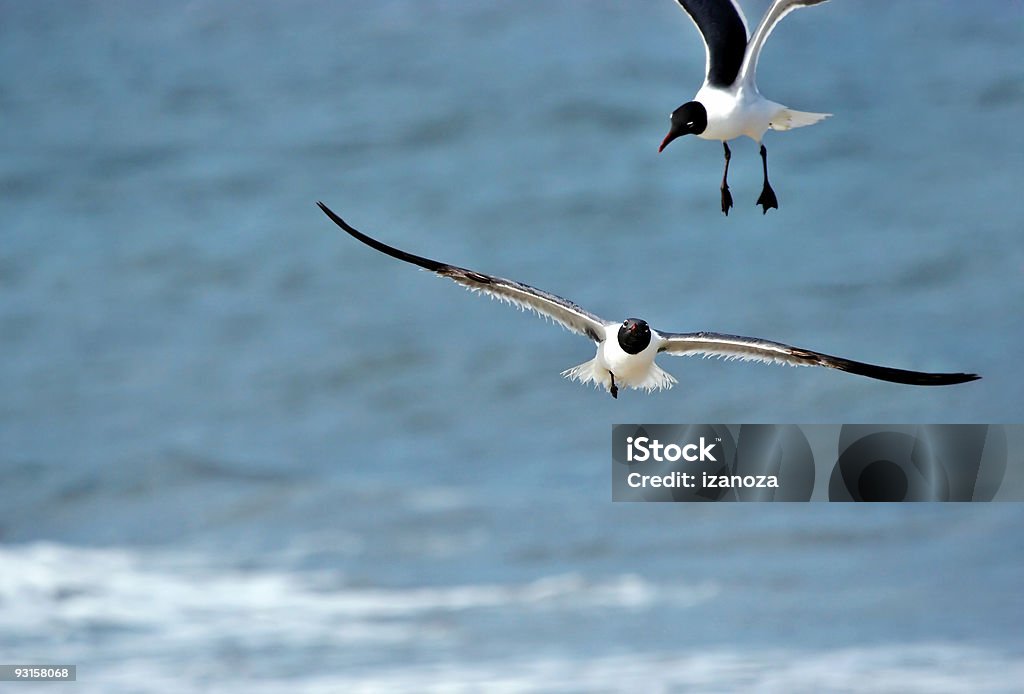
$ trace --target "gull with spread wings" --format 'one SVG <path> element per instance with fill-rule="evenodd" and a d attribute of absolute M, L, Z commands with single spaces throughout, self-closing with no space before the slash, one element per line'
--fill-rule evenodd
<path fill-rule="evenodd" d="M 385 244 L 358 231 L 322 203 L 318 202 L 320 209 L 341 228 L 357 240 L 382 253 L 433 272 L 472 290 L 531 311 L 593 341 L 597 347 L 596 357 L 561 373 L 566 377 L 605 388 L 613 397 L 617 397 L 620 386 L 649 391 L 670 388 L 677 381 L 654 362 L 660 353 L 675 355 L 698 355 L 802 366 L 822 366 L 884 381 L 919 386 L 951 385 L 979 379 L 977 375 L 965 373 L 932 373 L 904 370 L 864 363 L 762 339 L 707 332 L 677 333 L 656 331 L 640 318 L 628 318 L 621 322 L 607 321 L 563 298 L 519 282 L 485 274 L 412 254 Z"/>

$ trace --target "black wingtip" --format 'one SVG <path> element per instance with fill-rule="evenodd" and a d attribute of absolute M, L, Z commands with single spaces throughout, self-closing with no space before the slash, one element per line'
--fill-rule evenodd
<path fill-rule="evenodd" d="M 982 376 L 971 373 L 931 373 L 905 370 L 879 366 L 848 360 L 836 360 L 832 365 L 836 368 L 851 373 L 889 382 L 919 386 L 942 386 L 955 385 L 979 380 Z"/>
<path fill-rule="evenodd" d="M 922 374 L 921 377 L 913 382 L 914 385 L 936 386 L 953 385 L 979 380 L 982 377 L 976 374 L 960 373 L 938 373 L 936 374 Z"/>
<path fill-rule="evenodd" d="M 317 201 L 317 206 L 336 224 L 347 232 L 358 237 L 364 236 L 348 224 L 321 201 Z"/>
<path fill-rule="evenodd" d="M 353 227 L 346 222 L 323 203 L 317 200 L 317 205 L 334 223 L 356 239 L 376 250 L 397 259 L 417 265 L 431 271 L 436 272 L 448 267 L 446 264 L 427 258 L 406 252 L 388 245 L 364 234 Z"/>
<path fill-rule="evenodd" d="M 806 359 L 807 363 L 811 363 L 878 380 L 916 386 L 943 386 L 961 384 L 981 379 L 981 375 L 971 373 L 936 373 L 906 370 L 866 363 L 816 352 L 791 348 L 794 355 Z"/>

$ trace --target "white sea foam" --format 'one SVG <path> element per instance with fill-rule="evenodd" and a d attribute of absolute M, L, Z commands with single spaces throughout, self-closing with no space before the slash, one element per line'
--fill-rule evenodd
<path fill-rule="evenodd" d="M 634 608 L 669 602 L 677 606 L 695 604 L 714 596 L 718 590 L 708 583 L 682 589 L 659 587 L 633 574 L 623 574 L 595 582 L 573 573 L 551 576 L 521 583 L 405 588 L 326 588 L 338 583 L 334 574 L 318 573 L 303 574 L 272 570 L 225 570 L 206 567 L 188 555 L 134 553 L 124 550 L 80 548 L 41 543 L 0 549 L 0 598 L 7 603 L 0 622 L 8 627 L 37 625 L 40 618 L 87 619 L 94 617 L 125 626 L 146 626 L 192 611 L 201 611 L 209 617 L 262 612 L 277 619 L 296 612 L 368 619 L 414 616 L 425 612 L 507 607 L 566 608 Z"/>
<path fill-rule="evenodd" d="M 45 659 L 79 664 L 79 691 L 181 691 L 214 688 L 220 691 L 364 692 L 561 691 L 672 691 L 679 690 L 793 692 L 1011 692 L 1024 680 L 1024 659 L 975 646 L 944 643 L 895 644 L 825 650 L 707 648 L 673 649 L 670 644 L 626 654 L 627 643 L 613 656 L 529 656 L 530 649 L 519 643 L 514 656 L 500 659 L 468 657 L 460 617 L 476 609 L 482 616 L 506 609 L 502 620 L 562 613 L 564 618 L 619 620 L 634 611 L 698 605 L 720 594 L 715 584 L 661 585 L 629 573 L 593 581 L 573 573 L 517 583 L 403 588 L 354 587 L 331 575 L 217 568 L 194 555 L 34 544 L 0 548 L 0 634 L 7 659 Z M 356 660 L 358 667 L 318 665 L 323 654 L 370 653 Z M 395 648 L 422 654 L 416 659 L 371 657 Z"/>
<path fill-rule="evenodd" d="M 892 644 L 869 648 L 810 651 L 777 650 L 748 652 L 715 650 L 674 657 L 663 653 L 584 659 L 540 659 L 476 663 L 450 661 L 424 666 L 391 666 L 351 675 L 323 675 L 312 671 L 288 678 L 255 678 L 225 676 L 216 690 L 270 694 L 282 691 L 311 694 L 388 692 L 396 694 L 481 692 L 508 693 L 542 691 L 565 692 L 755 692 L 789 694 L 917 694 L 958 693 L 1017 694 L 1024 679 L 1024 663 L 974 648 L 937 643 L 912 645 Z M 133 663 L 128 668 L 106 667 L 96 672 L 104 691 L 168 691 L 194 687 L 198 680 L 183 681 L 181 671 L 156 660 Z"/>
<path fill-rule="evenodd" d="M 593 581 L 576 574 L 556 575 L 519 583 L 400 588 L 350 587 L 335 574 L 213 568 L 194 556 L 147 551 L 81 548 L 44 543 L 0 548 L 0 643 L 33 644 L 34 651 L 21 654 L 37 656 L 40 649 L 88 660 L 106 660 L 113 654 L 148 672 L 158 682 L 177 666 L 169 664 L 177 659 L 208 661 L 208 669 L 217 670 L 225 645 L 247 654 L 279 649 L 283 643 L 293 653 L 308 648 L 333 650 L 416 644 L 425 638 L 435 647 L 447 641 L 457 644 L 449 621 L 470 610 L 554 612 L 637 610 L 656 604 L 690 605 L 709 599 L 718 591 L 711 585 L 666 588 L 629 573 Z M 102 669 L 101 679 L 111 686 L 123 674 L 121 668 Z"/>
<path fill-rule="evenodd" d="M 541 659 L 470 664 L 453 662 L 419 667 L 391 668 L 352 677 L 314 677 L 287 684 L 290 690 L 312 694 L 342 691 L 354 693 L 486 692 L 509 693 L 540 691 L 573 692 L 777 692 L 781 694 L 816 694 L 820 692 L 855 694 L 924 694 L 974 692 L 1017 694 L 1024 679 L 1024 661 L 977 648 L 941 643 L 897 644 L 820 651 L 764 650 L 745 651 L 716 649 L 676 656 L 660 653 L 585 659 Z M 252 692 L 273 692 L 285 683 L 253 683 Z"/>

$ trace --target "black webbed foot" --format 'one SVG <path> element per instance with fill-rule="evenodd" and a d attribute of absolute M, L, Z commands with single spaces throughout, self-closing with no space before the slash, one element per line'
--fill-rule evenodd
<path fill-rule="evenodd" d="M 778 202 L 775 193 L 768 180 L 767 157 L 765 145 L 761 144 L 760 149 L 760 155 L 762 159 L 764 182 L 762 191 L 755 205 L 761 205 L 763 208 L 763 214 L 767 213 L 768 209 L 773 208 L 778 209 Z"/>
<path fill-rule="evenodd" d="M 761 205 L 763 208 L 763 214 L 766 214 L 769 208 L 778 209 L 778 202 L 774 191 L 768 182 L 766 180 L 762 191 L 755 205 Z"/>
<path fill-rule="evenodd" d="M 728 217 L 729 209 L 733 207 L 733 200 L 728 185 L 723 183 L 721 190 L 721 208 L 723 213 Z"/>
<path fill-rule="evenodd" d="M 609 371 L 611 379 L 611 385 L 609 389 L 610 394 L 613 398 L 617 399 L 618 392 L 618 388 L 615 382 L 614 374 Z"/>

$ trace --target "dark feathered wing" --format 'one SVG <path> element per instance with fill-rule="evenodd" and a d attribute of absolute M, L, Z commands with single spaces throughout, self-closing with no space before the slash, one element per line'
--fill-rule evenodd
<path fill-rule="evenodd" d="M 485 274 L 415 255 L 387 245 L 356 230 L 322 203 L 318 202 L 320 209 L 343 230 L 361 242 L 389 256 L 418 266 L 450 279 L 463 286 L 536 313 L 596 342 L 603 341 L 605 321 L 568 300 L 519 282 Z"/>
<path fill-rule="evenodd" d="M 728 87 L 734 83 L 743 63 L 747 44 L 747 30 L 741 9 L 734 0 L 676 0 L 697 27 L 701 34 L 706 47 L 706 80 L 711 86 Z"/>
<path fill-rule="evenodd" d="M 930 373 L 897 369 L 850 360 L 762 339 L 704 332 L 694 333 L 659 333 L 665 342 L 659 351 L 676 355 L 698 355 L 801 366 L 822 366 L 880 380 L 911 385 L 929 386 L 950 385 L 976 380 L 980 376 L 964 373 Z"/>

